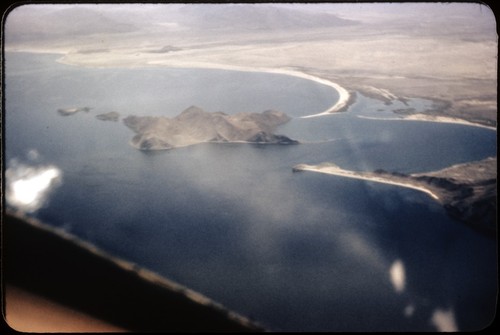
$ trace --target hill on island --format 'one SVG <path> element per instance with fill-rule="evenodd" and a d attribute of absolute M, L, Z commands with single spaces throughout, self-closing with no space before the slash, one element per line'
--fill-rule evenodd
<path fill-rule="evenodd" d="M 220 143 L 235 142 L 281 144 L 295 144 L 299 142 L 282 135 L 277 135 L 273 133 L 276 127 L 289 121 L 290 117 L 280 111 L 270 110 L 259 113 L 240 113 L 229 115 L 222 112 L 207 112 L 195 106 L 191 106 L 176 117 L 172 118 L 157 116 L 129 116 L 123 119 L 124 124 L 136 133 L 131 142 L 133 146 L 141 150 L 164 150 L 201 143 L 210 142 Z"/>

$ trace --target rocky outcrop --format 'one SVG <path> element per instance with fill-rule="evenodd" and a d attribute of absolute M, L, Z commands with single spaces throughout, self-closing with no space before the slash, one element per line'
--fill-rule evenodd
<path fill-rule="evenodd" d="M 407 174 L 379 169 L 372 172 L 365 172 L 345 170 L 330 162 L 323 163 L 316 165 L 298 164 L 293 167 L 292 172 L 312 171 L 396 185 L 420 190 L 429 194 L 443 206 L 450 217 L 463 222 L 475 229 L 490 234 L 495 234 L 497 229 L 496 220 L 496 205 L 497 201 L 496 188 L 497 161 L 496 157 L 490 157 L 484 160 L 455 165 L 438 171 L 422 173 Z"/>
<path fill-rule="evenodd" d="M 438 171 L 408 175 L 396 172 L 389 172 L 382 170 L 376 170 L 375 173 L 388 179 L 397 181 L 406 180 L 430 190 L 439 196 L 439 200 L 449 215 L 455 219 L 459 220 L 468 224 L 473 228 L 487 232 L 496 232 L 496 204 L 497 200 L 496 191 L 496 180 L 497 162 L 496 157 L 491 157 L 480 161 L 460 164 Z"/>
<path fill-rule="evenodd" d="M 497 161 L 496 157 L 492 157 L 479 161 L 460 164 L 435 172 L 411 175 L 411 178 L 428 184 L 440 190 L 440 197 L 444 207 L 449 215 L 454 218 L 464 222 L 477 229 L 488 232 L 496 232 L 497 186 Z"/>
<path fill-rule="evenodd" d="M 114 111 L 106 113 L 96 115 L 96 118 L 103 121 L 118 121 L 120 117 L 120 115 L 118 112 Z"/>
<path fill-rule="evenodd" d="M 291 120 L 285 113 L 272 110 L 265 111 L 261 113 L 241 113 L 230 115 L 220 112 L 207 112 L 193 105 L 174 118 L 143 116 L 129 116 L 123 119 L 124 124 L 136 133 L 130 144 L 141 150 L 164 150 L 201 143 L 210 142 L 222 143 L 231 142 L 265 143 L 274 144 L 294 144 L 299 143 L 283 135 L 277 135 L 273 133 L 276 127 Z"/>
<path fill-rule="evenodd" d="M 65 116 L 73 115 L 77 113 L 82 111 L 85 112 L 89 112 L 91 108 L 89 107 L 75 107 L 71 108 L 59 108 L 57 111 L 60 115 Z"/>

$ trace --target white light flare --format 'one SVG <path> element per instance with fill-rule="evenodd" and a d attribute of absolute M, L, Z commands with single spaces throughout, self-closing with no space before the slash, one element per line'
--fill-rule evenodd
<path fill-rule="evenodd" d="M 62 171 L 53 165 L 47 166 L 32 166 L 19 163 L 13 161 L 5 172 L 6 182 L 6 198 L 7 204 L 20 210 L 26 212 L 34 212 L 43 206 L 46 202 L 51 191 L 60 184 L 62 177 Z"/>
<path fill-rule="evenodd" d="M 405 270 L 403 263 L 401 260 L 396 260 L 391 266 L 390 271 L 389 269 L 390 274 L 390 278 L 394 288 L 396 292 L 400 293 L 404 291 L 406 283 L 406 279 Z"/>
<path fill-rule="evenodd" d="M 438 332 L 457 332 L 458 330 L 457 323 L 456 325 L 455 315 L 452 309 L 444 310 L 439 308 L 434 311 L 431 319 L 431 323 L 436 327 Z"/>

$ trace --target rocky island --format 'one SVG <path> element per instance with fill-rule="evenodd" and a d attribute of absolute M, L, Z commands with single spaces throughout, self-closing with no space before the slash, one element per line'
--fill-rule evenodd
<path fill-rule="evenodd" d="M 261 113 L 240 113 L 229 115 L 222 112 L 207 112 L 196 106 L 192 106 L 173 118 L 158 116 L 129 116 L 123 119 L 124 124 L 136 133 L 131 142 L 133 146 L 141 150 L 164 150 L 208 142 L 222 143 L 235 142 L 277 144 L 295 144 L 299 142 L 282 135 L 277 135 L 273 133 L 276 127 L 291 120 L 285 113 L 272 110 L 265 111 Z"/>
<path fill-rule="evenodd" d="M 74 107 L 70 108 L 59 108 L 57 111 L 60 115 L 65 116 L 73 115 L 79 112 L 89 112 L 91 108 L 89 107 Z"/>
<path fill-rule="evenodd" d="M 362 172 L 345 170 L 332 163 L 324 163 L 317 165 L 300 164 L 293 167 L 293 172 L 306 171 L 311 171 L 370 181 L 395 185 L 416 189 L 425 192 L 442 205 L 450 216 L 469 225 L 474 228 L 487 233 L 496 233 L 496 185 L 497 163 L 496 157 L 490 157 L 484 160 L 455 165 L 438 171 L 422 173 L 406 174 L 395 172 L 389 172 L 381 169 L 370 172 Z"/>
<path fill-rule="evenodd" d="M 120 115 L 118 112 L 114 111 L 106 113 L 96 115 L 96 118 L 103 121 L 113 121 L 115 122 L 119 120 L 120 116 Z"/>

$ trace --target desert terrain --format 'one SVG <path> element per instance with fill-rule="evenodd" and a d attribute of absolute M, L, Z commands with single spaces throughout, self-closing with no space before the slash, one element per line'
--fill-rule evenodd
<path fill-rule="evenodd" d="M 394 100 L 418 97 L 434 100 L 434 105 L 423 114 L 457 118 L 484 125 L 496 127 L 497 33 L 493 12 L 486 6 L 474 3 L 408 4 L 352 4 L 333 3 L 329 4 L 193 5 L 145 5 L 132 7 L 125 5 L 82 6 L 78 11 L 71 7 L 42 5 L 38 11 L 24 12 L 23 6 L 14 9 L 7 18 L 5 50 L 61 53 L 60 61 L 69 64 L 91 67 L 129 67 L 152 66 L 221 68 L 296 71 L 336 83 L 348 90 L 380 99 L 389 104 Z"/>

